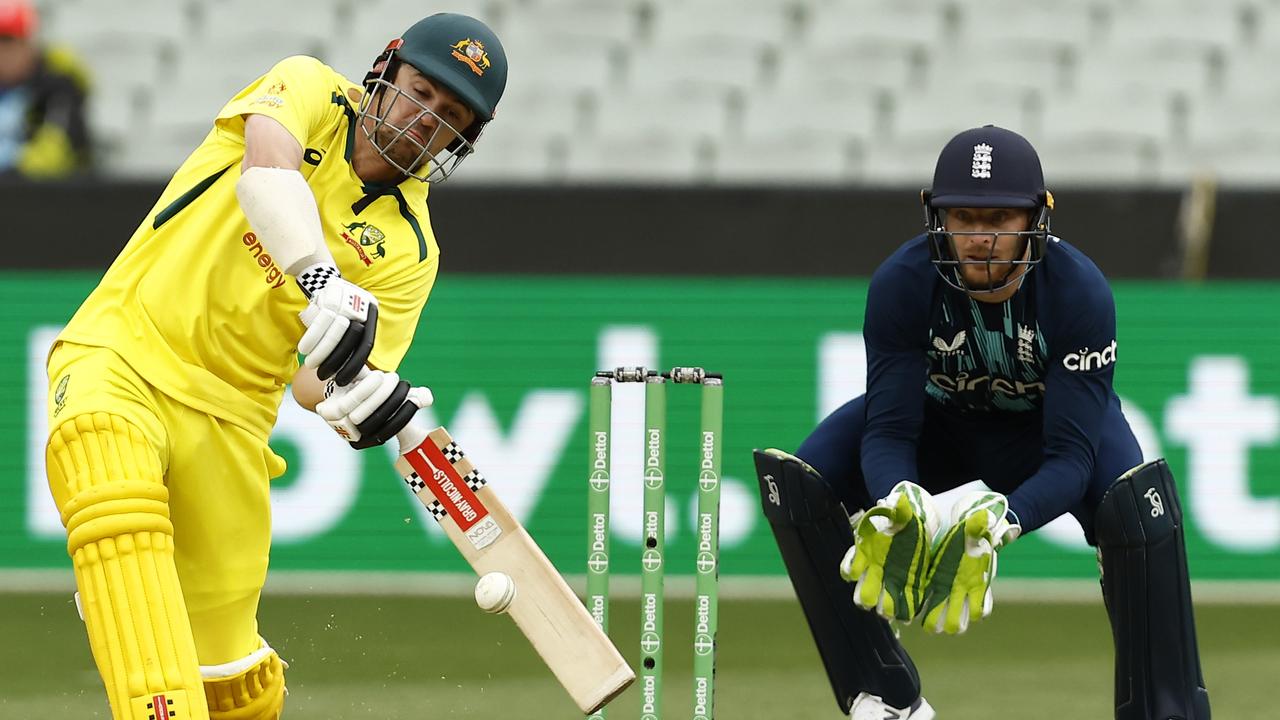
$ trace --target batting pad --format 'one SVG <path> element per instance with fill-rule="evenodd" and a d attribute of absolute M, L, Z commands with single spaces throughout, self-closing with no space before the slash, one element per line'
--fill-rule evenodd
<path fill-rule="evenodd" d="M 201 666 L 210 720 L 278 720 L 282 713 L 285 697 L 284 670 L 286 666 L 277 653 L 263 640 L 260 649 L 242 659 L 215 666 Z"/>
<path fill-rule="evenodd" d="M 1150 718 L 1175 718 L 1179 720 L 1208 720 L 1210 714 L 1209 698 L 1201 670 L 1185 548 L 1183 517 L 1174 478 L 1163 458 L 1139 466 L 1122 475 L 1104 495 L 1096 511 L 1096 526 L 1103 593 L 1112 627 L 1115 650 L 1115 719 L 1120 720 L 1146 720 Z"/>
<path fill-rule="evenodd" d="M 816 644 L 841 712 L 850 713 L 853 701 L 862 691 L 875 695 L 894 707 L 910 707 L 920 696 L 920 680 L 915 666 L 888 623 L 877 615 L 854 606 L 851 586 L 839 575 L 839 563 L 853 543 L 853 534 L 845 508 L 827 483 L 813 469 L 798 458 L 778 450 L 754 451 L 763 509 Z"/>
<path fill-rule="evenodd" d="M 173 533 L 159 458 L 140 430 L 123 418 L 103 412 L 73 416 L 51 432 L 46 453 L 48 477 L 55 499 L 62 499 L 60 510 L 65 527 L 90 644 L 116 720 L 182 720 L 207 717 L 196 652 L 174 562 Z"/>

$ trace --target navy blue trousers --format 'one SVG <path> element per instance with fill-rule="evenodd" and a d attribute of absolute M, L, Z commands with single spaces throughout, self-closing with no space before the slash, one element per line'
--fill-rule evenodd
<path fill-rule="evenodd" d="M 931 493 L 941 493 L 977 479 L 992 489 L 1007 495 L 1035 473 L 1043 460 L 1042 415 L 1034 412 L 987 417 L 950 411 L 928 399 L 917 450 L 918 482 Z M 858 396 L 825 418 L 800 446 L 795 454 L 816 468 L 841 499 L 850 513 L 870 507 L 874 501 L 867 489 L 861 467 L 861 441 L 866 421 L 865 396 Z M 1080 523 L 1090 544 L 1095 544 L 1093 528 L 1095 510 L 1104 493 L 1120 475 L 1143 462 L 1141 450 L 1115 399 L 1103 419 L 1100 446 L 1085 496 L 1069 509 Z"/>

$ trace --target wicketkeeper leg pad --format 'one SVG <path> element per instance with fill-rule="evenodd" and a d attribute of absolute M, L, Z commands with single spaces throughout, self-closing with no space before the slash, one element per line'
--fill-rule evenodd
<path fill-rule="evenodd" d="M 1112 626 L 1115 648 L 1115 717 L 1119 720 L 1209 720 L 1209 701 L 1200 666 L 1185 550 L 1182 515 L 1174 480 L 1163 458 L 1139 466 L 1124 474 L 1103 496 L 1096 511 L 1096 531 L 1104 597 Z"/>
<path fill-rule="evenodd" d="M 210 720 L 278 720 L 282 713 L 286 693 L 284 679 L 285 664 L 276 652 L 263 640 L 259 649 L 244 658 L 220 665 L 201 667 Z"/>
<path fill-rule="evenodd" d="M 47 476 L 68 534 L 68 542 L 91 648 L 117 720 L 132 720 L 205 718 L 206 711 L 197 658 L 174 562 L 173 533 L 159 456 L 140 429 L 122 417 L 106 413 L 88 413 L 69 418 L 51 432 L 47 447 Z"/>
<path fill-rule="evenodd" d="M 763 507 L 794 588 L 799 599 L 842 712 L 848 713 L 855 697 L 864 691 L 879 696 L 892 707 L 909 707 L 920 697 L 920 682 L 917 670 L 888 623 L 873 613 L 856 608 L 852 599 L 852 586 L 840 577 L 839 564 L 854 540 L 848 514 L 829 485 L 812 468 L 799 459 L 777 450 L 754 452 Z"/>

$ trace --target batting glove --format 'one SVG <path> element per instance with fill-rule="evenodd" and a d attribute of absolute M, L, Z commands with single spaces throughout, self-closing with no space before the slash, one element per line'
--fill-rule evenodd
<path fill-rule="evenodd" d="M 394 372 L 369 370 L 360 379 L 348 386 L 337 385 L 336 379 L 325 384 L 326 399 L 317 404 L 316 411 L 335 431 L 358 450 L 380 445 L 392 438 L 411 421 L 418 410 L 433 403 L 433 394 L 426 387 L 413 387 Z"/>
<path fill-rule="evenodd" d="M 915 483 L 903 481 L 873 507 L 855 514 L 851 520 L 856 540 L 841 562 L 840 573 L 846 581 L 854 583 L 853 600 L 858 607 L 873 611 L 888 620 L 912 621 L 919 610 L 931 543 L 939 524 L 930 494 Z"/>
<path fill-rule="evenodd" d="M 988 616 L 993 608 L 992 584 L 997 572 L 997 551 L 1020 536 L 1021 527 L 1009 512 L 1007 497 L 997 492 L 973 492 L 961 498 L 953 508 L 952 523 L 939 539 L 932 553 L 924 600 L 924 628 L 935 633 L 957 634 L 965 632 L 970 624 Z"/>
<path fill-rule="evenodd" d="M 329 266 L 315 266 L 299 274 L 298 283 L 309 297 L 309 304 L 299 315 L 307 329 L 298 344 L 298 351 L 304 354 L 306 367 L 315 369 L 320 380 L 334 379 L 339 386 L 351 383 L 364 366 L 374 346 L 378 311 L 377 301 L 369 292 L 341 278 L 336 268 Z"/>

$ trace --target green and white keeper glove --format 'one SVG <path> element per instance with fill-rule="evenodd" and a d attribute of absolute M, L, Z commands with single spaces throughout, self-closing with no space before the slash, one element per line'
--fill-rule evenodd
<path fill-rule="evenodd" d="M 992 584 L 996 576 L 998 551 L 1019 536 L 1022 528 L 1008 511 L 1008 499 L 1000 493 L 987 491 L 970 493 L 961 498 L 953 508 L 951 525 L 945 530 L 933 549 L 923 602 L 924 626 L 930 632 L 952 634 L 964 633 L 970 624 L 988 616 L 993 608 Z"/>
<path fill-rule="evenodd" d="M 853 600 L 858 607 L 873 611 L 888 620 L 912 621 L 920 608 L 932 540 L 940 525 L 930 494 L 915 483 L 903 480 L 871 509 L 859 512 L 850 519 L 856 540 L 841 562 L 840 573 L 846 581 L 854 583 Z"/>

